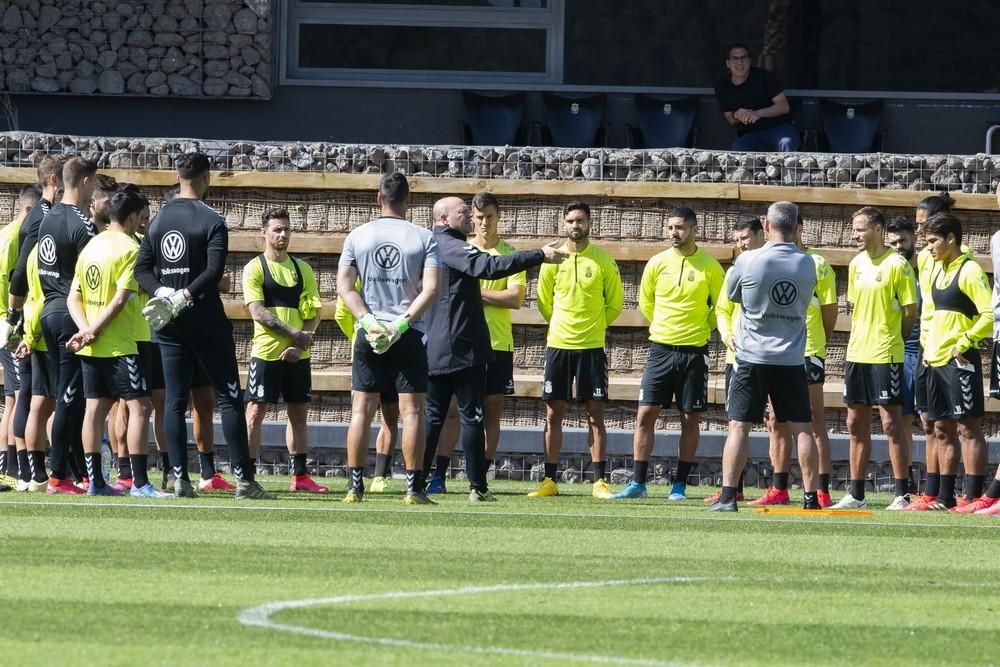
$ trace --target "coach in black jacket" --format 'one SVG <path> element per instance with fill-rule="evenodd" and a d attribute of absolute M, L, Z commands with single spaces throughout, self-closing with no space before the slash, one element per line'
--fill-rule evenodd
<path fill-rule="evenodd" d="M 473 230 L 469 206 L 457 196 L 436 201 L 433 209 L 434 235 L 438 245 L 442 278 L 437 300 L 424 318 L 427 325 L 427 346 L 429 377 L 426 405 L 427 442 L 424 455 L 423 484 L 434 461 L 439 437 L 452 397 L 456 395 L 461 426 L 460 439 L 466 462 L 466 473 L 471 486 L 470 501 L 475 502 L 496 500 L 488 490 L 485 466 L 485 438 L 483 424 L 483 405 L 485 389 L 485 365 L 494 358 L 484 312 L 479 279 L 494 279 L 512 275 L 543 263 L 560 263 L 568 254 L 556 247 L 557 242 L 536 250 L 521 251 L 509 256 L 491 255 L 467 243 L 466 238 Z"/>

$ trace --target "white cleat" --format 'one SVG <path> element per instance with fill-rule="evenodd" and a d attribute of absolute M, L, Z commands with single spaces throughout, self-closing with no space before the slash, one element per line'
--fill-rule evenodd
<path fill-rule="evenodd" d="M 905 510 L 909 505 L 909 499 L 905 496 L 896 496 L 893 501 L 890 505 L 886 507 L 886 511 L 896 511 Z"/>
<path fill-rule="evenodd" d="M 868 503 L 866 499 L 858 500 L 848 493 L 840 501 L 833 505 L 830 509 L 835 510 L 847 510 L 868 509 Z"/>

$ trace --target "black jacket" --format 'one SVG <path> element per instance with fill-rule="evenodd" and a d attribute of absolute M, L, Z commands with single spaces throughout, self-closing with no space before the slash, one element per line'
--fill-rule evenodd
<path fill-rule="evenodd" d="M 543 263 L 544 257 L 542 250 L 521 251 L 509 256 L 490 255 L 469 244 L 461 233 L 446 226 L 438 226 L 432 231 L 437 242 L 442 275 L 437 299 L 423 319 L 427 326 L 427 348 L 429 375 L 443 375 L 488 362 L 493 359 L 490 337 L 484 313 L 479 280 L 500 278 L 515 274 Z"/>

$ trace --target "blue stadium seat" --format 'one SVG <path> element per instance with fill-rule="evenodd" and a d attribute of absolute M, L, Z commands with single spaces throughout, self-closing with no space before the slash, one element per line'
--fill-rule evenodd
<path fill-rule="evenodd" d="M 698 98 L 692 96 L 677 98 L 638 94 L 634 97 L 639 126 L 626 125 L 629 148 L 654 148 L 693 147 L 697 139 L 697 126 L 695 122 L 697 116 Z"/>
<path fill-rule="evenodd" d="M 467 91 L 462 94 L 466 109 L 466 119 L 460 122 L 461 143 L 468 145 L 499 145 L 524 144 L 527 132 L 522 122 L 525 108 L 525 93 L 501 94 L 476 93 Z"/>
<path fill-rule="evenodd" d="M 819 102 L 824 144 L 829 151 L 837 153 L 863 153 L 881 150 L 883 139 L 881 126 L 884 104 L 881 100 L 861 103 L 856 103 L 824 99 Z"/>
<path fill-rule="evenodd" d="M 542 144 L 563 147 L 596 147 L 605 145 L 607 129 L 603 122 L 605 103 L 605 95 L 578 96 L 544 93 L 543 98 L 547 122 L 543 130 Z"/>

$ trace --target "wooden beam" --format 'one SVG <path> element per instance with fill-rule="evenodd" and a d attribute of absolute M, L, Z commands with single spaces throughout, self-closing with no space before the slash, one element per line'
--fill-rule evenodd
<path fill-rule="evenodd" d="M 788 200 L 800 204 L 835 204 L 863 206 L 879 206 L 913 208 L 921 199 L 935 193 L 926 191 L 892 190 L 878 190 L 859 188 L 829 188 L 790 186 L 741 185 L 739 196 L 740 201 L 769 202 Z M 955 208 L 971 210 L 997 210 L 997 201 L 994 194 L 970 194 L 958 192 L 950 194 L 955 198 Z"/>

